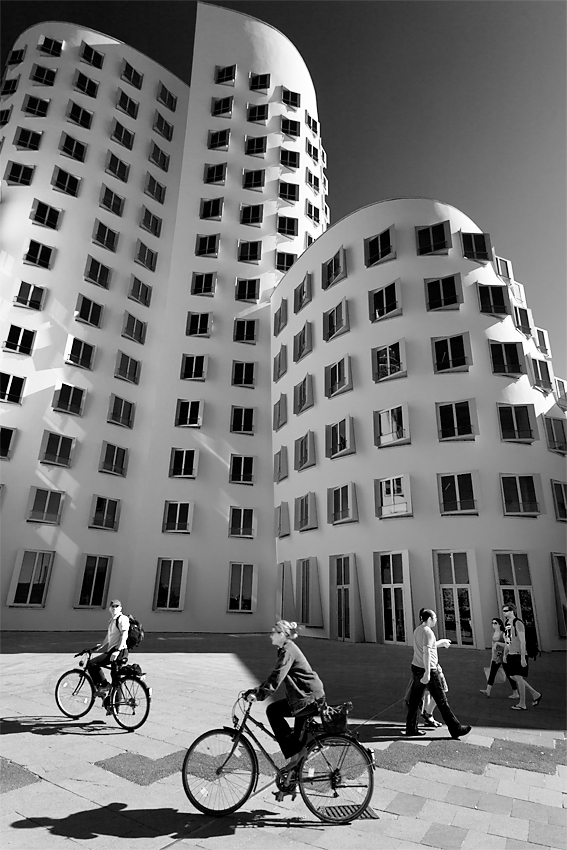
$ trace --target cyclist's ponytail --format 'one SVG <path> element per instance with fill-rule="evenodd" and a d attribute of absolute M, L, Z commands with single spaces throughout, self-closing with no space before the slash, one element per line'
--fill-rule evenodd
<path fill-rule="evenodd" d="M 298 636 L 297 627 L 298 624 L 294 621 L 280 620 L 274 625 L 276 629 L 286 636 L 287 639 L 295 640 Z"/>

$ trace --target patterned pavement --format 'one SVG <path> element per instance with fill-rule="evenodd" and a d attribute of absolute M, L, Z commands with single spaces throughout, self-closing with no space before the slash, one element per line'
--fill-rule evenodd
<path fill-rule="evenodd" d="M 239 690 L 255 685 L 271 668 L 275 655 L 266 636 L 148 635 L 136 655 L 154 692 L 149 720 L 131 735 L 104 714 L 98 699 L 87 717 L 73 722 L 59 714 L 52 694 L 59 675 L 73 665 L 73 651 L 95 642 L 100 635 L 64 633 L 53 635 L 4 633 L 2 642 L 1 757 L 1 847 L 23 850 L 84 847 L 106 850 L 224 849 L 303 850 L 308 847 L 349 850 L 412 850 L 421 847 L 455 850 L 537 850 L 566 847 L 567 783 L 565 717 L 565 654 L 548 652 L 531 665 L 529 681 L 544 694 L 540 705 L 525 712 L 510 712 L 507 685 L 495 686 L 490 700 L 479 693 L 490 653 L 452 647 L 442 656 L 451 705 L 461 721 L 474 725 L 470 735 L 459 741 L 451 740 L 444 727 L 429 731 L 425 738 L 405 740 L 403 700 L 411 653 L 407 648 L 331 643 L 300 638 L 300 645 L 324 681 L 330 703 L 351 699 L 355 706 L 351 718 L 363 743 L 375 749 L 377 765 L 370 817 L 340 827 L 315 822 L 299 797 L 276 803 L 268 776 L 261 776 L 260 790 L 237 814 L 217 820 L 194 811 L 183 791 L 179 770 L 187 746 L 200 732 L 230 723 L 231 708 Z M 257 715 L 263 720 L 264 705 L 257 705 Z"/>

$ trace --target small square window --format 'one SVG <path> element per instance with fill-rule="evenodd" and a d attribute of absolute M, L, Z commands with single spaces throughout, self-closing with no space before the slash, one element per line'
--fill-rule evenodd
<path fill-rule="evenodd" d="M 122 79 L 128 82 L 137 89 L 141 89 L 143 82 L 143 75 L 139 72 L 130 64 L 125 59 L 121 75 Z"/>
<path fill-rule="evenodd" d="M 298 219 L 286 216 L 279 215 L 277 219 L 277 232 L 282 235 L 294 238 L 298 235 Z"/>
<path fill-rule="evenodd" d="M 353 417 L 349 415 L 335 423 L 325 426 L 325 453 L 326 457 L 333 459 L 356 453 L 355 445 L 354 424 Z"/>
<path fill-rule="evenodd" d="M 285 273 L 292 267 L 295 262 L 297 258 L 297 254 L 281 251 L 276 251 L 276 268 L 277 270 Z"/>
<path fill-rule="evenodd" d="M 215 66 L 214 82 L 217 84 L 229 84 L 234 83 L 236 72 L 236 65 L 232 65 L 228 66 Z"/>
<path fill-rule="evenodd" d="M 506 315 L 510 313 L 510 308 L 508 292 L 505 286 L 501 286 L 484 285 L 478 284 L 478 291 L 480 312 L 492 315 Z"/>
<path fill-rule="evenodd" d="M 32 330 L 23 328 L 16 325 L 10 325 L 7 337 L 2 346 L 5 351 L 9 351 L 26 355 L 32 355 L 36 332 Z"/>
<path fill-rule="evenodd" d="M 504 511 L 504 515 L 523 516 L 536 516 L 541 513 L 540 500 L 538 496 L 538 489 L 541 493 L 539 475 L 510 475 L 500 474 Z"/>
<path fill-rule="evenodd" d="M 374 383 L 386 379 L 403 377 L 407 376 L 407 369 L 405 349 L 405 340 L 400 340 L 389 345 L 376 348 L 371 350 L 372 360 L 372 371 Z"/>
<path fill-rule="evenodd" d="M 267 121 L 269 112 L 269 107 L 267 103 L 263 104 L 248 104 L 247 109 L 247 121 L 252 122 L 264 123 Z"/>
<path fill-rule="evenodd" d="M 229 474 L 229 483 L 252 485 L 254 482 L 254 457 L 237 455 L 232 454 L 230 459 Z"/>
<path fill-rule="evenodd" d="M 81 60 L 96 68 L 101 69 L 103 66 L 104 58 L 104 54 L 96 50 L 86 43 L 83 42 L 81 52 Z"/>
<path fill-rule="evenodd" d="M 319 161 L 319 152 L 317 147 L 311 144 L 311 142 L 306 138 L 306 151 L 316 165 Z"/>
<path fill-rule="evenodd" d="M 225 130 L 213 131 L 209 131 L 208 136 L 208 141 L 207 145 L 210 150 L 228 150 L 230 138 L 230 129 L 223 129 Z"/>
<path fill-rule="evenodd" d="M 40 147 L 42 138 L 42 132 L 30 130 L 22 127 L 18 127 L 14 139 L 14 146 L 21 150 L 37 151 Z"/>
<path fill-rule="evenodd" d="M 24 307 L 38 311 L 42 309 L 46 292 L 46 289 L 21 280 L 17 294 L 14 298 L 14 304 L 21 307 Z"/>
<path fill-rule="evenodd" d="M 483 233 L 465 233 L 461 232 L 461 237 L 464 257 L 475 261 L 485 263 L 492 260 L 493 253 L 489 234 Z"/>
<path fill-rule="evenodd" d="M 567 453 L 567 425 L 566 420 L 550 416 L 544 416 L 544 421 L 548 446 L 549 450 L 558 454 L 565 456 Z"/>
<path fill-rule="evenodd" d="M 493 373 L 495 374 L 518 377 L 526 373 L 525 357 L 521 343 L 506 343 L 489 341 Z"/>
<path fill-rule="evenodd" d="M 89 527 L 103 530 L 118 531 L 121 504 L 120 500 L 94 495 L 92 504 Z"/>
<path fill-rule="evenodd" d="M 160 183 L 148 172 L 146 176 L 146 183 L 144 188 L 144 192 L 156 200 L 158 203 L 163 204 L 165 200 L 166 191 L 166 187 Z"/>
<path fill-rule="evenodd" d="M 213 98 L 211 102 L 211 115 L 215 117 L 232 117 L 233 99 L 231 95 L 227 97 L 219 98 Z"/>
<path fill-rule="evenodd" d="M 294 362 L 298 362 L 313 350 L 312 331 L 312 327 L 311 322 L 307 321 L 298 333 L 293 336 L 293 358 Z"/>
<path fill-rule="evenodd" d="M 503 441 L 523 442 L 530 443 L 537 439 L 537 428 L 535 412 L 533 405 L 519 405 L 497 404 L 497 408 L 501 437 Z"/>
<path fill-rule="evenodd" d="M 254 241 L 250 242 L 241 240 L 238 245 L 238 262 L 258 263 L 261 261 L 262 243 L 261 241 Z"/>
<path fill-rule="evenodd" d="M 134 261 L 143 266 L 153 273 L 156 269 L 158 257 L 158 252 L 152 250 L 142 242 L 139 239 L 136 246 Z"/>
<path fill-rule="evenodd" d="M 142 345 L 145 343 L 147 328 L 147 323 L 138 319 L 129 313 L 125 311 L 123 320 L 122 337 L 129 339 Z"/>
<path fill-rule="evenodd" d="M 78 416 L 82 416 L 87 393 L 86 389 L 67 384 L 62 384 L 60 388 L 55 391 L 52 403 L 52 407 L 56 411 Z"/>
<path fill-rule="evenodd" d="M 365 263 L 367 268 L 389 260 L 396 258 L 394 236 L 395 228 L 392 226 L 377 235 L 364 240 L 364 245 Z"/>
<path fill-rule="evenodd" d="M 280 148 L 280 162 L 283 167 L 295 170 L 299 168 L 300 162 L 300 155 L 298 151 L 289 150 L 284 148 Z"/>
<path fill-rule="evenodd" d="M 29 246 L 24 256 L 24 263 L 48 269 L 52 267 L 55 255 L 55 247 L 47 246 L 34 240 L 30 240 Z"/>
<path fill-rule="evenodd" d="M 147 231 L 157 238 L 159 238 L 161 234 L 162 224 L 162 219 L 157 216 L 144 206 L 142 207 L 140 225 L 141 228 Z"/>
<path fill-rule="evenodd" d="M 409 415 L 407 403 L 404 403 L 395 407 L 374 411 L 374 444 L 379 448 L 387 447 L 397 445 L 407 444 L 411 442 L 411 438 L 409 426 Z"/>
<path fill-rule="evenodd" d="M 139 102 L 130 97 L 122 90 L 118 88 L 116 104 L 116 109 L 117 109 L 123 112 L 131 118 L 135 120 L 137 118 L 139 107 Z"/>
<path fill-rule="evenodd" d="M 77 197 L 80 189 L 81 179 L 71 174 L 56 166 L 53 173 L 52 180 L 52 184 L 53 188 L 71 196 Z"/>
<path fill-rule="evenodd" d="M 200 219 L 220 220 L 222 216 L 223 204 L 223 198 L 214 198 L 212 199 L 201 199 L 200 208 Z"/>
<path fill-rule="evenodd" d="M 358 510 L 355 484 L 351 482 L 338 487 L 327 489 L 327 523 L 335 525 L 358 521 Z"/>
<path fill-rule="evenodd" d="M 94 243 L 103 247 L 112 252 L 116 252 L 118 244 L 119 233 L 111 229 L 106 225 L 98 220 L 95 220 L 94 229 L 92 238 Z"/>
<path fill-rule="evenodd" d="M 195 254 L 197 256 L 212 257 L 218 257 L 220 238 L 220 234 L 210 234 L 208 235 L 197 235 L 196 241 Z"/>
<path fill-rule="evenodd" d="M 315 435 L 313 431 L 309 431 L 304 435 L 294 441 L 294 470 L 301 471 L 316 464 Z"/>
<path fill-rule="evenodd" d="M 11 106 L 7 108 L 0 109 L 0 127 L 4 127 L 9 123 L 13 107 Z"/>
<path fill-rule="evenodd" d="M 252 508 L 230 507 L 229 524 L 229 537 L 251 538 L 255 536 L 255 528 L 254 511 Z"/>
<path fill-rule="evenodd" d="M 186 336 L 192 336 L 209 337 L 212 329 L 212 314 L 207 312 L 203 313 L 193 312 L 188 312 L 187 316 L 186 331 Z"/>
<path fill-rule="evenodd" d="M 381 519 L 393 518 L 413 515 L 410 485 L 410 476 L 406 474 L 398 476 L 377 480 L 374 481 L 375 497 L 375 515 Z"/>
<path fill-rule="evenodd" d="M 158 133 L 168 141 L 172 141 L 174 126 L 166 120 L 158 111 L 156 111 L 153 126 L 153 130 Z"/>
<path fill-rule="evenodd" d="M 495 256 L 494 261 L 497 274 L 502 278 L 507 281 L 511 281 L 514 279 L 513 274 L 512 265 L 510 261 L 500 257 Z"/>
<path fill-rule="evenodd" d="M 95 347 L 77 338 L 71 338 L 68 353 L 65 359 L 67 363 L 71 364 L 83 369 L 92 370 L 93 368 L 95 352 Z"/>
<path fill-rule="evenodd" d="M 299 199 L 299 185 L 297 184 L 290 183 L 280 180 L 278 194 L 279 198 L 285 201 L 292 202 L 297 202 Z"/>
<path fill-rule="evenodd" d="M 349 331 L 350 330 L 349 321 L 348 303 L 345 297 L 335 307 L 328 311 L 323 313 L 323 340 L 328 341 Z"/>
<path fill-rule="evenodd" d="M 182 361 L 180 378 L 184 380 L 205 381 L 207 372 L 208 362 L 208 355 L 193 355 L 183 354 Z"/>
<path fill-rule="evenodd" d="M 231 433 L 238 433 L 248 435 L 254 434 L 255 428 L 255 408 L 232 406 L 231 410 L 230 429 Z"/>
<path fill-rule="evenodd" d="M 9 460 L 12 454 L 17 429 L 6 427 L 0 427 L 0 459 Z"/>
<path fill-rule="evenodd" d="M 325 290 L 337 283 L 346 278 L 347 274 L 346 267 L 346 257 L 344 248 L 342 246 L 331 259 L 322 264 L 322 288 Z"/>
<path fill-rule="evenodd" d="M 212 272 L 207 273 L 193 272 L 191 286 L 191 294 L 194 295 L 213 296 L 215 291 L 216 283 L 216 273 Z"/>
<path fill-rule="evenodd" d="M 244 144 L 244 151 L 246 155 L 263 157 L 267 150 L 267 136 L 246 136 Z"/>
<path fill-rule="evenodd" d="M 48 68 L 40 65 L 34 64 L 30 77 L 31 80 L 35 83 L 46 86 L 53 86 L 55 82 L 57 72 L 56 69 Z M 17 83 L 18 77 L 14 80 L 9 82 Z M 4 94 L 4 89 L 1 93 Z"/>
<path fill-rule="evenodd" d="M 256 363 L 252 362 L 232 361 L 232 385 L 247 388 L 254 388 L 256 381 Z"/>
<path fill-rule="evenodd" d="M 308 373 L 301 382 L 294 386 L 293 397 L 293 411 L 295 415 L 299 415 L 314 405 L 313 381 L 313 376 Z"/>
<path fill-rule="evenodd" d="M 204 402 L 200 400 L 194 400 L 178 399 L 176 407 L 175 422 L 175 427 L 200 428 L 203 422 L 203 414 Z"/>
<path fill-rule="evenodd" d="M 194 449 L 172 448 L 170 457 L 169 474 L 169 478 L 182 478 L 193 479 L 197 477 L 198 461 L 198 450 Z"/>
<path fill-rule="evenodd" d="M 402 314 L 401 291 L 401 282 L 398 280 L 378 289 L 369 292 L 369 316 L 371 322 L 379 321 L 385 318 L 391 318 Z"/>
<path fill-rule="evenodd" d="M 26 114 L 35 117 L 42 118 L 47 116 L 50 103 L 50 100 L 46 99 L 41 99 L 31 95 L 25 95 L 22 111 Z"/>
<path fill-rule="evenodd" d="M 223 185 L 225 184 L 227 168 L 227 163 L 221 163 L 217 164 L 205 164 L 204 182 L 207 184 L 216 184 Z"/>
<path fill-rule="evenodd" d="M 170 156 L 163 151 L 156 143 L 152 141 L 150 147 L 149 161 L 165 172 L 169 171 Z"/>
<path fill-rule="evenodd" d="M 30 214 L 30 218 L 35 224 L 56 230 L 58 229 L 61 222 L 62 215 L 62 211 L 36 199 L 33 202 L 32 210 Z"/>
<path fill-rule="evenodd" d="M 242 204 L 240 211 L 240 223 L 246 225 L 260 225 L 263 220 L 263 204 L 251 205 Z"/>
<path fill-rule="evenodd" d="M 20 607 L 40 608 L 44 607 L 51 576 L 55 551 L 43 551 L 25 550 L 18 555 L 17 563 L 9 593 L 8 605 Z"/>
<path fill-rule="evenodd" d="M 473 440 L 478 432 L 478 424 L 476 414 L 476 405 L 473 399 L 460 401 L 440 403 L 436 404 L 436 410 L 439 441 L 449 440 Z"/>
<path fill-rule="evenodd" d="M 71 122 L 86 129 L 90 129 L 92 122 L 94 113 L 91 112 L 85 109 L 73 101 L 69 101 L 67 112 L 67 119 Z"/>
<path fill-rule="evenodd" d="M 84 276 L 86 280 L 105 289 L 109 289 L 112 270 L 104 265 L 94 258 L 90 256 L 87 259 L 87 263 Z"/>
<path fill-rule="evenodd" d="M 282 99 L 283 103 L 287 106 L 295 109 L 299 108 L 300 104 L 301 97 L 299 93 L 290 90 L 282 86 Z M 299 122 L 291 122 L 295 124 L 299 124 Z M 296 134 L 299 135 L 299 132 Z"/>
<path fill-rule="evenodd" d="M 96 98 L 98 93 L 99 83 L 80 71 L 76 71 L 74 82 L 73 81 L 74 88 L 89 97 Z"/>
<path fill-rule="evenodd" d="M 445 338 L 432 339 L 434 369 L 435 373 L 447 371 L 467 371 L 472 362 L 470 347 L 469 334 L 462 334 Z"/>
<path fill-rule="evenodd" d="M 259 74 L 251 73 L 249 81 L 249 89 L 252 91 L 267 91 L 270 86 L 270 74 Z"/>
<path fill-rule="evenodd" d="M 46 36 L 42 36 L 38 45 L 39 50 L 46 55 L 50 56 L 59 57 L 61 54 L 63 47 L 63 42 L 51 38 Z"/>
<path fill-rule="evenodd" d="M 300 136 L 300 122 L 281 116 L 281 130 L 282 134 L 286 135 L 293 138 Z"/>
<path fill-rule="evenodd" d="M 431 279 L 425 279 L 426 306 L 427 310 L 431 311 L 436 310 L 458 310 L 463 299 L 462 292 L 462 288 L 460 275 L 456 274 L 441 278 Z"/>
<path fill-rule="evenodd" d="M 159 558 L 158 562 L 154 596 L 153 609 L 157 611 L 183 611 L 186 588 L 187 574 L 186 562 L 180 559 Z"/>
<path fill-rule="evenodd" d="M 416 227 L 417 251 L 418 255 L 422 256 L 426 255 L 447 254 L 452 245 L 450 226 L 450 221 L 445 221 L 440 223 L 428 226 Z"/>
<path fill-rule="evenodd" d="M 264 169 L 259 169 L 255 170 L 243 170 L 243 182 L 242 184 L 244 189 L 259 191 L 263 190 L 265 183 L 265 173 Z"/>
<path fill-rule="evenodd" d="M 234 319 L 233 342 L 252 344 L 256 344 L 257 338 L 257 320 L 251 319 Z"/>
<path fill-rule="evenodd" d="M 109 151 L 105 171 L 123 182 L 128 182 L 130 167 L 130 165 L 119 159 L 116 155 Z"/>
<path fill-rule="evenodd" d="M 437 474 L 440 511 L 441 515 L 459 515 L 466 514 L 478 515 L 478 504 L 475 498 L 474 475 L 470 472 L 454 474 Z"/>
<path fill-rule="evenodd" d="M 128 129 L 116 119 L 114 119 L 111 134 L 111 139 L 129 150 L 132 150 L 135 138 L 135 134 Z"/>
<path fill-rule="evenodd" d="M 152 294 L 152 287 L 144 283 L 132 274 L 131 279 L 130 289 L 127 297 L 137 302 L 146 307 L 150 306 Z"/>
<path fill-rule="evenodd" d="M 63 132 L 60 140 L 59 149 L 64 155 L 81 162 L 85 161 L 88 146 L 84 143 L 64 132 Z"/>
<path fill-rule="evenodd" d="M 127 428 L 132 429 L 134 424 L 135 410 L 135 404 L 113 394 L 111 394 L 109 408 L 107 416 L 107 422 Z"/>
<path fill-rule="evenodd" d="M 240 278 L 236 280 L 235 299 L 237 301 L 256 302 L 259 297 L 260 282 L 259 279 L 244 279 Z"/>
<path fill-rule="evenodd" d="M 177 111 L 176 110 L 177 102 L 177 97 L 171 92 L 167 88 L 164 84 L 160 82 L 158 92 L 157 98 L 158 102 L 162 103 L 168 109 L 173 112 Z"/>
<path fill-rule="evenodd" d="M 87 298 L 83 295 L 79 294 L 74 315 L 76 320 L 97 328 L 101 327 L 103 311 L 103 306 Z"/>
<path fill-rule="evenodd" d="M 310 273 L 307 273 L 301 282 L 294 290 L 294 313 L 296 314 L 312 300 L 312 277 Z"/>
<path fill-rule="evenodd" d="M 32 487 L 30 491 L 30 500 L 27 519 L 28 522 L 37 522 L 55 525 L 59 525 L 64 501 L 65 493 L 62 491 Z"/>
<path fill-rule="evenodd" d="M 12 66 L 20 64 L 24 61 L 26 51 L 26 47 L 25 47 L 12 50 L 8 57 L 7 64 L 8 66 Z"/>
<path fill-rule="evenodd" d="M 16 404 L 21 404 L 25 382 L 25 378 L 2 372 L 0 372 L 0 401 Z"/>
<path fill-rule="evenodd" d="M 294 530 L 302 532 L 318 528 L 317 505 L 316 494 L 312 491 L 294 499 Z"/>
<path fill-rule="evenodd" d="M 13 162 L 9 162 L 8 165 L 5 178 L 8 185 L 31 185 L 33 178 L 34 170 L 34 166 L 27 166 L 20 163 Z"/>
<path fill-rule="evenodd" d="M 107 186 L 103 185 L 101 188 L 101 192 L 99 204 L 101 207 L 118 216 L 122 217 L 124 209 L 125 198 L 115 193 Z"/>
<path fill-rule="evenodd" d="M 350 354 L 330 365 L 325 367 L 325 393 L 326 397 L 330 398 L 353 389 L 353 385 Z"/>
<path fill-rule="evenodd" d="M 39 454 L 39 459 L 41 463 L 66 467 L 71 467 L 72 456 L 75 440 L 71 438 L 52 432 L 44 431 Z"/>
<path fill-rule="evenodd" d="M 124 352 L 118 351 L 117 356 L 114 376 L 129 383 L 138 384 L 140 379 L 141 369 L 141 362 L 125 354 Z"/>

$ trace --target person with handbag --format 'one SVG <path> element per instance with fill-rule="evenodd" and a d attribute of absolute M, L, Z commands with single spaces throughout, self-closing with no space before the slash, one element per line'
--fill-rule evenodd
<path fill-rule="evenodd" d="M 499 618 L 495 617 L 492 621 L 493 632 L 492 639 L 492 646 L 491 665 L 488 673 L 486 689 L 480 689 L 481 694 L 482 692 L 486 697 L 490 697 L 492 687 L 496 681 L 504 682 L 507 678 L 512 688 L 512 692 L 508 698 L 513 699 L 518 699 L 518 686 L 514 680 L 506 676 L 503 668 L 501 669 L 503 663 L 505 643 L 505 629 L 503 621 Z"/>

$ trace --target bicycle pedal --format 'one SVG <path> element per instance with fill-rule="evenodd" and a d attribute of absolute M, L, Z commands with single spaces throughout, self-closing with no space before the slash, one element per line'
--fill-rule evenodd
<path fill-rule="evenodd" d="M 281 802 L 283 801 L 285 796 L 286 796 L 285 792 L 281 791 L 276 791 L 278 792 L 272 792 L 276 800 L 276 801 Z"/>

